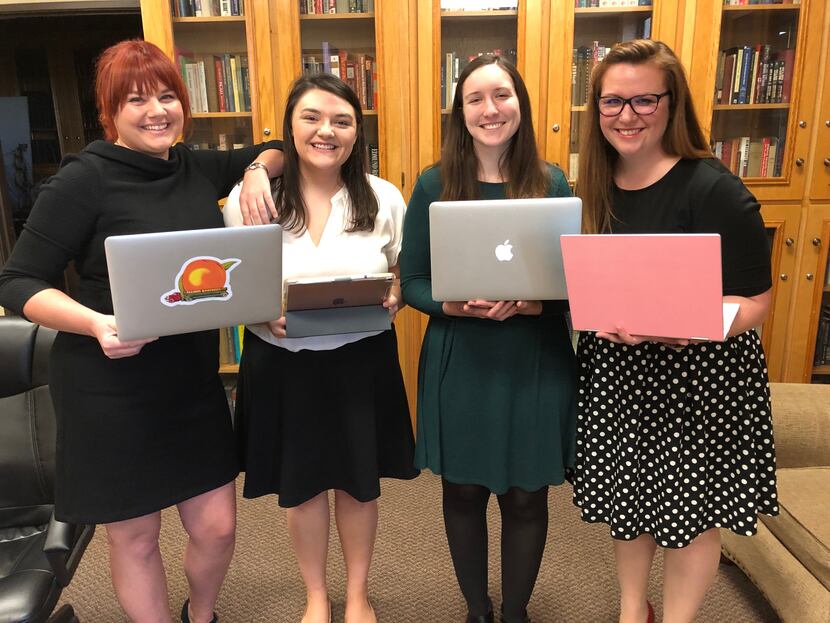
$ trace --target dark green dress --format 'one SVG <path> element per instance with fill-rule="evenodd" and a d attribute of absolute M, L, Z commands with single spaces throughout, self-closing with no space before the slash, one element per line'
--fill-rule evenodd
<path fill-rule="evenodd" d="M 421 175 L 412 194 L 405 219 L 403 247 L 400 258 L 403 298 L 407 304 L 430 316 L 420 355 L 417 418 L 416 467 L 427 468 L 454 483 L 483 485 L 499 495 L 516 486 L 531 492 L 549 484 L 560 484 L 573 461 L 576 363 L 564 316 L 566 301 L 544 301 L 541 316 L 514 316 L 502 322 L 483 319 L 450 317 L 442 314 L 442 304 L 432 299 L 428 207 L 441 196 L 440 169 L 432 167 Z M 570 196 L 570 191 L 562 171 L 550 166 L 551 185 L 547 196 Z M 479 183 L 481 199 L 505 199 L 505 185 L 498 183 Z M 459 244 L 463 244 L 463 232 L 459 232 Z"/>

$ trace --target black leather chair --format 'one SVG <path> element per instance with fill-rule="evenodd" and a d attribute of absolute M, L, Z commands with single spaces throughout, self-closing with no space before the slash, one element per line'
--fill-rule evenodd
<path fill-rule="evenodd" d="M 65 605 L 52 615 L 63 588 L 67 586 L 94 531 L 94 526 L 77 526 L 56 521 L 53 515 L 55 452 L 55 417 L 47 382 L 48 359 L 55 332 L 18 318 L 0 316 L 0 623 L 78 623 L 72 607 Z"/>

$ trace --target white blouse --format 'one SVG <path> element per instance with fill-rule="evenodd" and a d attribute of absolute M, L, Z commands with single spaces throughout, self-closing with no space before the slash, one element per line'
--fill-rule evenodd
<path fill-rule="evenodd" d="M 314 244 L 307 230 L 299 234 L 289 231 L 283 232 L 283 279 L 382 273 L 397 265 L 401 244 L 403 222 L 406 204 L 399 190 L 386 180 L 368 174 L 370 185 L 378 200 L 378 210 L 373 231 L 344 232 L 349 223 L 349 196 L 344 186 L 331 199 L 332 208 L 318 245 Z M 263 340 L 294 352 L 304 349 L 313 350 L 330 350 L 379 333 L 378 331 L 298 338 L 277 338 L 271 332 L 267 324 L 248 325 L 251 331 Z M 224 222 L 227 227 L 242 226 L 242 219 L 239 203 L 241 183 L 232 190 L 223 209 Z"/>

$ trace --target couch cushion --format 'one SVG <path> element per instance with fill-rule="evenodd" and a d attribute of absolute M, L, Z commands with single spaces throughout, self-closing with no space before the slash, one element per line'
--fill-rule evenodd
<path fill-rule="evenodd" d="M 776 517 L 761 516 L 762 521 L 781 542 L 826 588 L 830 591 L 830 523 L 827 519 L 827 509 L 830 504 L 830 467 L 779 469 L 777 474 L 780 515 Z"/>

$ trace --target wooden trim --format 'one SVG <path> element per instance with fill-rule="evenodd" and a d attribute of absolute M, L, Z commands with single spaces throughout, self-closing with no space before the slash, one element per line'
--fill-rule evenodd
<path fill-rule="evenodd" d="M 172 30 L 172 18 L 169 1 L 165 0 L 141 0 L 140 5 L 144 39 L 155 44 L 170 58 L 174 60 L 174 50 Z"/>

